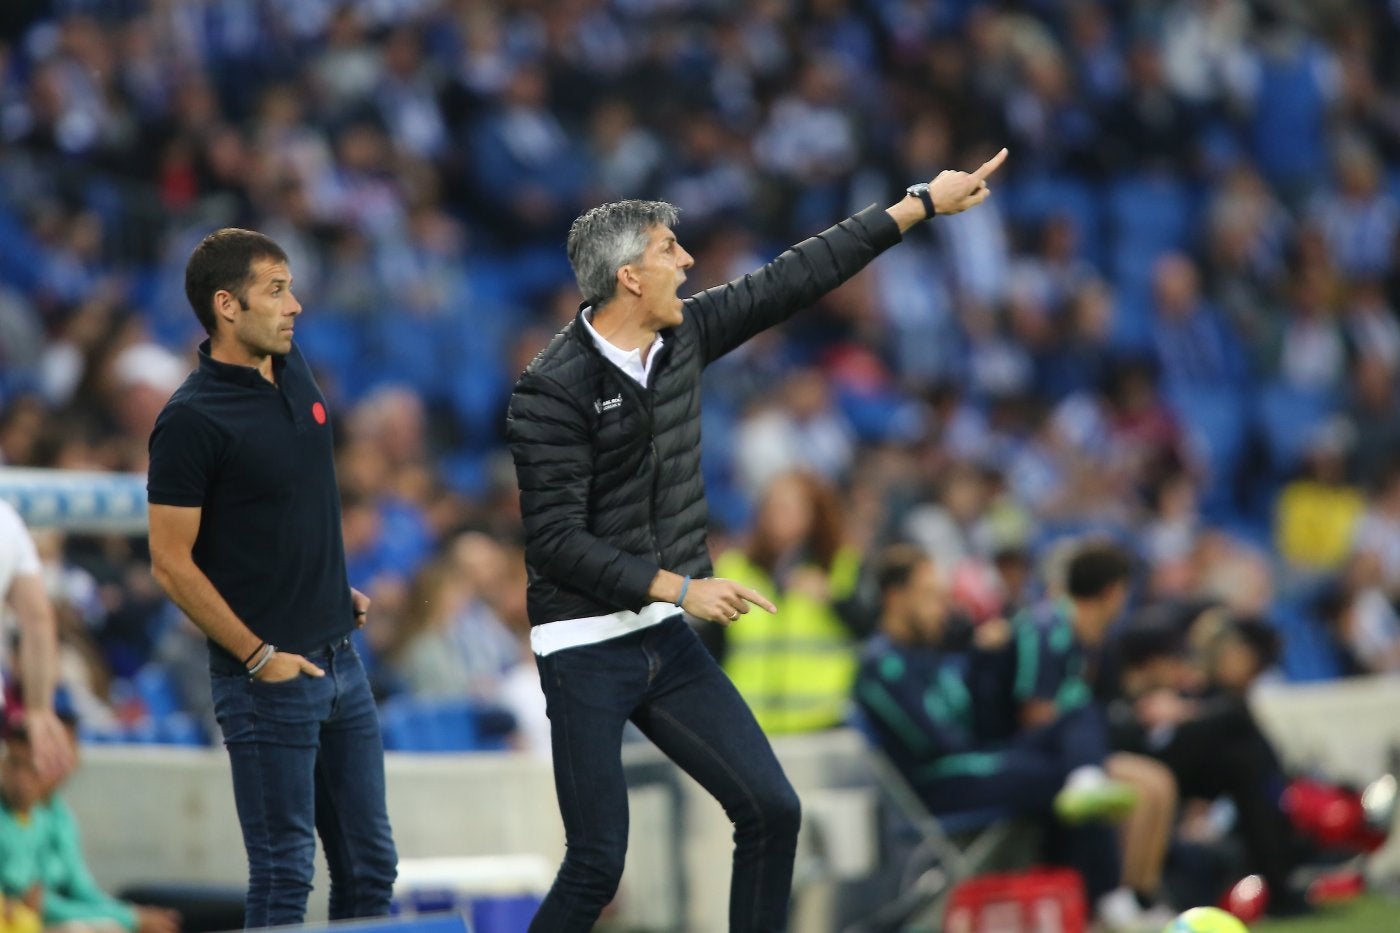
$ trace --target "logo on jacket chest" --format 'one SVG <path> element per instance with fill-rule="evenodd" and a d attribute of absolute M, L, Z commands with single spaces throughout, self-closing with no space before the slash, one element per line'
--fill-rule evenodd
<path fill-rule="evenodd" d="M 611 398 L 602 399 L 598 399 L 594 401 L 595 412 L 599 414 L 621 407 L 623 400 L 621 393 Z"/>

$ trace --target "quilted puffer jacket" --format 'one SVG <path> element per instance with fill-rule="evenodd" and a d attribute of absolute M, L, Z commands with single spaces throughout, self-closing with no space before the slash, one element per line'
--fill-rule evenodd
<path fill-rule="evenodd" d="M 526 537 L 529 617 L 532 625 L 643 608 L 649 601 L 648 588 L 660 568 L 699 578 L 713 575 L 706 543 L 707 513 L 700 462 L 700 377 L 704 367 L 764 329 L 782 321 L 848 279 L 902 237 L 897 226 L 884 210 L 873 206 L 791 248 L 754 273 L 686 298 L 683 323 L 662 332 L 663 342 L 645 389 L 600 354 L 579 319 L 565 326 L 522 374 L 512 395 L 507 416 L 509 443 L 516 468 Z"/>

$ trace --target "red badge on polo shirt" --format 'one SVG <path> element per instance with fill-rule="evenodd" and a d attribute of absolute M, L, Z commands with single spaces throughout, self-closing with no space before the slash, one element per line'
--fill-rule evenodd
<path fill-rule="evenodd" d="M 318 425 L 325 425 L 327 418 L 326 411 L 323 405 L 319 400 L 313 403 L 311 410 L 313 417 Z"/>

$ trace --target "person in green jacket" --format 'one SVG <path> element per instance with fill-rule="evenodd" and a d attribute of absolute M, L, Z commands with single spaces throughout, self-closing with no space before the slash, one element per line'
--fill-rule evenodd
<path fill-rule="evenodd" d="M 25 726 L 10 725 L 4 741 L 5 755 L 0 767 L 0 888 L 5 896 L 20 899 L 40 914 L 45 930 L 61 928 L 71 933 L 121 930 L 130 933 L 178 933 L 181 918 L 172 910 L 131 904 L 106 894 L 92 877 L 83 856 L 77 822 L 70 808 L 57 792 L 59 782 L 44 778 L 38 772 Z M 76 740 L 70 730 L 69 739 L 76 750 Z"/>

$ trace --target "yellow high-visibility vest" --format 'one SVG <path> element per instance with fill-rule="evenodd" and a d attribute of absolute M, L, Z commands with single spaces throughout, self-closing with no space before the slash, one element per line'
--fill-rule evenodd
<path fill-rule="evenodd" d="M 721 555 L 715 565 L 715 575 L 741 583 L 771 598 L 779 610 L 774 616 L 760 610 L 749 612 L 727 628 L 724 669 L 753 711 L 760 726 L 770 734 L 814 731 L 839 725 L 845 719 L 858 663 L 858 644 L 831 604 L 854 593 L 859 578 L 860 556 L 853 548 L 840 549 L 828 574 L 831 598 L 826 603 L 799 593 L 778 593 L 769 574 L 751 562 L 742 551 L 732 550 Z"/>

